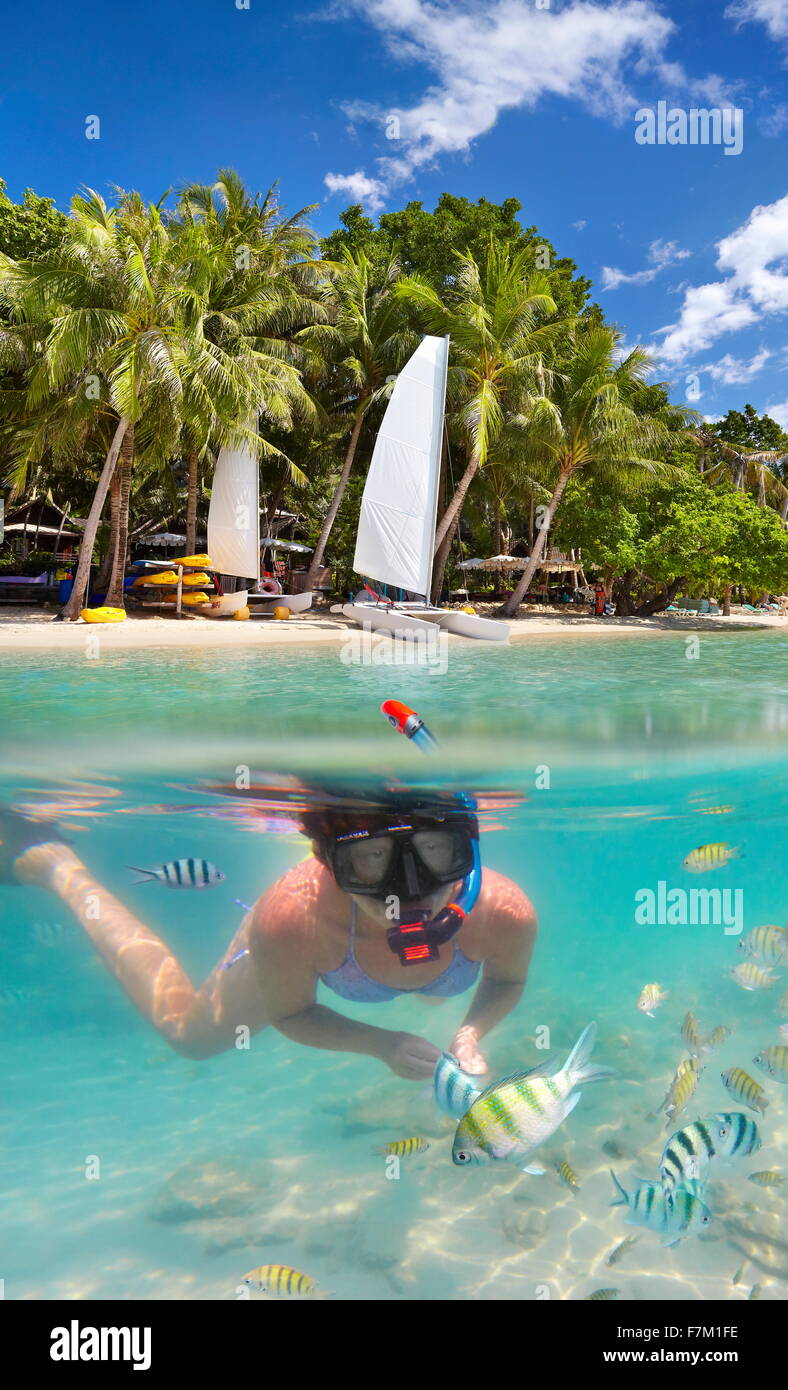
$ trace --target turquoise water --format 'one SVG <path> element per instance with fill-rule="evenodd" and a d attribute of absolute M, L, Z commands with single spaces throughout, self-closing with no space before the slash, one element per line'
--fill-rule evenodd
<path fill-rule="evenodd" d="M 483 862 L 523 887 L 540 916 L 539 935 L 524 998 L 481 1045 L 493 1077 L 537 1064 L 536 1029 L 549 1028 L 552 1051 L 564 1054 L 589 1020 L 599 1025 L 594 1059 L 616 1068 L 616 1080 L 584 1089 L 581 1103 L 540 1153 L 546 1176 L 530 1176 L 505 1163 L 465 1170 L 451 1164 L 452 1126 L 438 1123 L 423 1084 L 401 1080 L 372 1058 L 308 1049 L 267 1028 L 241 1048 L 199 1062 L 175 1054 L 123 994 L 64 904 L 43 888 L 0 886 L 0 1026 L 5 1078 L 0 1115 L 0 1245 L 6 1298 L 233 1299 L 244 1272 L 263 1263 L 283 1263 L 305 1271 L 336 1299 L 580 1299 L 598 1287 L 619 1287 L 622 1298 L 740 1298 L 760 1282 L 764 1299 L 787 1296 L 786 1188 L 759 1188 L 747 1173 L 788 1167 L 788 1088 L 753 1067 L 755 1052 L 778 1041 L 778 1001 L 788 985 L 785 969 L 771 989 L 746 993 L 726 973 L 743 958 L 723 923 L 641 925 L 635 921 L 636 895 L 663 882 L 670 888 L 718 888 L 740 893 L 741 929 L 787 921 L 788 643 L 782 634 L 703 634 L 697 654 L 680 637 L 534 640 L 499 649 L 460 643 L 449 649 L 447 671 L 344 664 L 336 648 L 116 654 L 96 661 L 37 654 L 0 671 L 2 802 L 53 815 L 94 878 L 162 937 L 197 984 L 223 955 L 249 904 L 309 850 L 294 828 L 267 829 L 205 813 L 239 806 L 207 785 L 231 782 L 238 767 L 315 779 L 378 777 L 461 787 L 501 804 L 484 819 Z M 681 1021 L 689 1008 L 705 1033 L 725 1023 L 734 1033 L 707 1065 L 684 1117 L 743 1107 L 722 1088 L 720 1071 L 741 1065 L 762 1085 L 768 1099 L 761 1154 L 715 1171 L 707 1193 L 715 1226 L 669 1250 L 648 1230 L 613 1269 L 603 1259 L 631 1229 L 612 1208 L 611 1164 L 623 1182 L 655 1176 L 667 1131 L 656 1111 L 682 1055 Z M 470 996 L 433 1006 L 415 997 L 377 1006 L 345 1004 L 320 987 L 319 1000 L 347 1015 L 448 1045 L 464 1016 Z M 153 865 L 186 855 L 205 856 L 227 877 L 205 893 L 173 893 L 157 883 L 134 888 L 126 864 Z M 430 762 L 387 727 L 378 705 L 393 696 L 418 709 L 442 745 Z M 690 849 L 717 840 L 738 848 L 741 857 L 700 878 L 681 869 Z M 431 1142 L 390 1181 L 377 1146 L 414 1134 Z M 635 1007 L 649 981 L 670 992 L 653 1019 Z M 553 1171 L 565 1159 L 580 1177 L 581 1191 L 569 1192 Z M 85 1176 L 92 1155 L 100 1161 L 97 1181 Z M 746 1273 L 735 1288 L 731 1277 L 746 1257 Z"/>

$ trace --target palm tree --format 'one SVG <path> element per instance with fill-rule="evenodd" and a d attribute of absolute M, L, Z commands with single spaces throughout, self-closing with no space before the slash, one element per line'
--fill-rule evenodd
<path fill-rule="evenodd" d="M 757 492 L 758 506 L 772 505 L 779 510 L 783 521 L 788 517 L 788 487 L 783 479 L 788 455 L 784 450 L 764 450 L 736 446 L 720 439 L 705 427 L 698 427 L 692 435 L 701 448 L 702 473 L 711 484 L 730 477 L 738 491 L 752 490 Z"/>
<path fill-rule="evenodd" d="M 457 271 L 451 292 L 443 299 L 427 281 L 414 275 L 399 281 L 395 293 L 414 308 L 430 332 L 451 337 L 452 359 L 449 376 L 448 402 L 454 406 L 453 424 L 463 443 L 468 464 L 436 528 L 433 592 L 439 593 L 452 539 L 457 528 L 467 492 L 478 470 L 484 467 L 510 415 L 522 411 L 530 394 L 540 392 L 549 374 L 547 363 L 556 338 L 566 325 L 546 321 L 557 312 L 547 277 L 533 272 L 531 252 L 517 251 L 509 244 L 496 245 L 492 240 L 481 264 L 470 252 L 457 254 Z"/>
<path fill-rule="evenodd" d="M 591 470 L 603 480 L 606 475 L 618 482 L 627 477 L 636 486 L 640 475 L 665 471 L 664 457 L 677 437 L 664 413 L 638 414 L 637 399 L 652 363 L 643 349 L 635 348 L 621 363 L 616 361 L 616 350 L 622 336 L 615 328 L 594 324 L 576 337 L 566 364 L 554 374 L 550 390 L 531 402 L 524 424 L 523 461 L 533 464 L 538 471 L 549 464 L 552 474 L 552 493 L 540 523 L 528 564 L 513 592 L 495 615 L 510 618 L 522 601 L 543 558 L 549 530 L 568 481 L 582 470 Z"/>
<path fill-rule="evenodd" d="M 296 338 L 311 359 L 314 371 L 323 368 L 335 406 L 335 411 L 351 428 L 342 468 L 310 563 L 306 586 L 314 586 L 323 563 L 326 547 L 350 477 L 364 421 L 371 406 L 390 392 L 390 375 L 397 369 L 412 338 L 405 329 L 401 308 L 392 292 L 400 272 L 397 259 L 391 256 L 377 278 L 366 253 L 343 248 L 341 260 L 333 268 L 334 272 L 324 291 L 330 322 L 305 328 Z"/>

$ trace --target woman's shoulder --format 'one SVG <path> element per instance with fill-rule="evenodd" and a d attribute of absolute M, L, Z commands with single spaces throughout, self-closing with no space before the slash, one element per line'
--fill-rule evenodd
<path fill-rule="evenodd" d="M 329 872 L 312 855 L 284 872 L 260 897 L 254 905 L 251 929 L 253 935 L 274 938 L 283 934 L 305 938 L 312 935 L 316 926 L 330 910 L 333 884 Z"/>
<path fill-rule="evenodd" d="M 509 877 L 492 869 L 484 868 L 482 879 L 482 887 L 478 905 L 487 925 L 504 929 L 508 926 L 515 929 L 536 931 L 537 919 L 533 904 L 523 890 Z"/>

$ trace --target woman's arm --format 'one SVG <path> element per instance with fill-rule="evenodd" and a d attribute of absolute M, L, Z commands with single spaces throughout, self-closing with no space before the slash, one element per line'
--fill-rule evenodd
<path fill-rule="evenodd" d="M 97 881 L 70 848 L 59 842 L 31 847 L 14 861 L 17 880 L 51 891 L 72 911 L 107 967 L 140 1012 L 176 1051 L 190 1058 L 203 1059 L 229 1049 L 236 1040 L 239 1026 L 257 1032 L 268 1022 L 249 956 L 244 956 L 229 970 L 222 969 L 224 963 L 247 946 L 249 919 L 243 921 L 221 961 L 198 991 L 194 986 L 169 947 Z"/>
<path fill-rule="evenodd" d="M 537 932 L 536 914 L 530 901 L 513 882 L 497 877 L 493 898 L 484 929 L 485 951 L 483 976 L 465 1018 L 450 1047 L 464 1069 L 474 1075 L 487 1071 L 486 1063 L 478 1047 L 479 1040 L 487 1034 L 513 1010 L 523 993 Z"/>
<path fill-rule="evenodd" d="M 384 1062 L 396 1074 L 407 1079 L 430 1078 L 440 1051 L 424 1039 L 411 1034 L 384 1029 L 353 1020 L 316 1002 L 318 972 L 310 945 L 314 938 L 309 924 L 298 932 L 286 912 L 277 911 L 277 889 L 276 885 L 257 906 L 251 938 L 251 953 L 268 1016 L 273 1026 L 285 1036 L 303 1045 L 331 1051 L 364 1054 Z"/>

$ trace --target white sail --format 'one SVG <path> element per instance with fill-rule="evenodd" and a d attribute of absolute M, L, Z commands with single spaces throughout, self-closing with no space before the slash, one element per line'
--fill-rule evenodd
<path fill-rule="evenodd" d="M 438 495 L 449 342 L 448 338 L 425 337 L 398 377 L 379 431 L 363 494 L 354 561 L 355 572 L 383 583 L 426 596 L 430 589 Z"/>
<path fill-rule="evenodd" d="M 220 573 L 257 580 L 259 576 L 259 472 L 257 456 L 244 444 L 229 448 L 222 448 L 219 453 L 213 479 L 207 531 L 208 551 L 213 568 Z"/>

